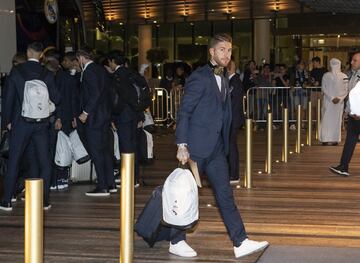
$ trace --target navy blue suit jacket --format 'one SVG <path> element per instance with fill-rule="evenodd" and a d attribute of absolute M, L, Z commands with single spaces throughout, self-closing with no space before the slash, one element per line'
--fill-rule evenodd
<path fill-rule="evenodd" d="M 224 77 L 226 92 L 226 98 L 225 102 L 222 101 L 221 94 L 213 72 L 208 64 L 203 67 L 199 68 L 192 73 L 186 82 L 184 89 L 185 91 L 177 116 L 176 133 L 176 144 L 187 143 L 191 159 L 192 157 L 202 158 L 208 158 L 214 150 L 220 136 L 222 136 L 226 155 L 228 153 L 229 145 L 229 136 L 231 121 L 231 100 L 229 93 L 228 78 Z"/>
<path fill-rule="evenodd" d="M 80 116 L 74 114 L 78 113 L 76 110 L 75 100 L 75 96 L 78 96 L 78 91 L 80 83 L 77 75 L 71 75 L 69 71 L 62 71 L 57 74 L 56 79 L 56 84 L 59 91 L 61 95 L 61 101 L 59 105 L 56 110 L 56 114 L 57 118 L 59 118 L 63 121 L 67 121 L 71 120 L 75 117 Z"/>
<path fill-rule="evenodd" d="M 94 63 L 88 65 L 83 73 L 80 90 L 80 98 L 81 110 L 88 113 L 86 124 L 95 128 L 103 128 L 103 126 L 109 124 L 111 115 L 111 106 L 108 102 L 109 90 L 109 83 L 104 68 Z"/>
<path fill-rule="evenodd" d="M 13 68 L 7 80 L 7 81 L 4 111 L 3 115 L 5 120 L 4 121 L 5 125 L 12 123 L 12 126 L 21 116 L 22 106 L 24 95 L 24 89 L 25 81 L 33 79 L 38 79 L 43 72 L 44 68 L 40 63 L 33 61 L 28 61 L 18 66 Z M 53 73 L 52 73 L 46 69 L 46 74 L 43 80 L 46 84 L 48 88 L 50 100 L 57 105 L 60 101 L 60 95 L 56 88 L 54 77 Z M 21 69 L 25 76 L 22 75 L 19 70 L 20 66 Z"/>

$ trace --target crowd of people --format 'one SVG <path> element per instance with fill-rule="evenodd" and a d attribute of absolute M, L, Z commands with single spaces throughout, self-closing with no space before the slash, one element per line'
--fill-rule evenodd
<path fill-rule="evenodd" d="M 2 94 L 2 124 L 9 132 L 9 155 L 6 165 L 3 187 L 3 194 L 0 206 L 1 210 L 12 211 L 12 202 L 17 201 L 17 195 L 21 190 L 20 181 L 21 176 L 28 178 L 41 177 L 44 182 L 44 210 L 51 208 L 49 195 L 50 189 L 63 189 L 68 187 L 69 169 L 60 169 L 54 163 L 57 135 L 60 130 L 68 135 L 71 131 L 76 130 L 86 150 L 94 165 L 97 177 L 97 186 L 92 190 L 87 192 L 86 196 L 107 196 L 118 191 L 114 174 L 114 146 L 112 129 L 117 132 L 120 152 L 125 153 L 135 153 L 135 187 L 139 186 L 139 135 L 144 119 L 144 113 L 150 105 L 151 100 L 149 88 L 144 77 L 136 71 L 129 68 L 127 58 L 120 51 L 113 51 L 95 61 L 94 53 L 89 47 L 84 47 L 76 52 L 66 52 L 62 58 L 56 50 L 52 50 L 45 52 L 42 44 L 38 42 L 30 43 L 25 54 L 15 54 L 13 61 L 13 67 L 5 82 Z"/>

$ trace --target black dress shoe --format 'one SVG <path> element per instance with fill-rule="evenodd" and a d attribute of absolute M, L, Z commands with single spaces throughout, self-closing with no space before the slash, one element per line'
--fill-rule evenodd
<path fill-rule="evenodd" d="M 108 189 L 99 189 L 97 186 L 94 190 L 86 192 L 86 196 L 101 197 L 110 196 L 110 193 Z"/>
<path fill-rule="evenodd" d="M 12 206 L 11 202 L 7 203 L 9 202 L 1 201 L 0 206 L 0 210 L 6 211 L 8 212 L 12 211 Z"/>

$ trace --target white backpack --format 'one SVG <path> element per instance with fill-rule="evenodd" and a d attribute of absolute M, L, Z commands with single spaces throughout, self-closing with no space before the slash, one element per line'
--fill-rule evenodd
<path fill-rule="evenodd" d="M 24 74 L 20 71 L 23 76 L 25 80 L 24 90 L 24 94 L 22 106 L 22 116 L 28 118 L 35 119 L 39 119 L 48 118 L 55 109 L 54 103 L 50 101 L 49 95 L 48 88 L 43 79 L 46 72 L 45 68 L 38 79 L 26 80 Z"/>
<path fill-rule="evenodd" d="M 197 185 L 190 170 L 187 169 L 177 168 L 170 174 L 166 180 L 163 188 L 162 197 L 163 215 L 163 219 L 164 223 L 174 227 L 180 227 L 184 229 L 192 227 L 197 221 L 199 217 L 198 204 L 198 190 Z"/>

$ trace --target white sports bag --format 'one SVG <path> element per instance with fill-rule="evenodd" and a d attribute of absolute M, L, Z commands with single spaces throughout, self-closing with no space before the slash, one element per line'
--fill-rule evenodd
<path fill-rule="evenodd" d="M 64 132 L 60 131 L 59 130 L 57 137 L 56 149 L 55 158 L 55 164 L 60 167 L 70 167 L 72 162 L 73 157 L 72 155 L 71 144 L 69 138 Z"/>
<path fill-rule="evenodd" d="M 197 223 L 199 217 L 198 204 L 198 190 L 197 185 L 193 176 L 191 172 L 187 169 L 177 168 L 169 175 L 165 182 L 163 189 L 162 196 L 163 216 L 163 220 L 165 224 L 175 227 L 185 229 L 190 228 Z"/>
<path fill-rule="evenodd" d="M 76 130 L 75 130 L 71 132 L 69 136 L 70 137 L 71 147 L 74 159 L 77 163 L 81 164 L 87 162 L 90 158 L 83 144 L 82 143 Z"/>

